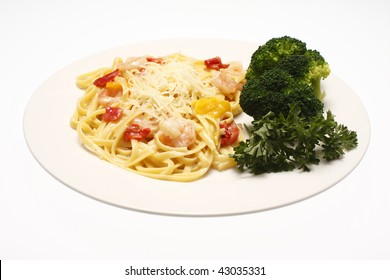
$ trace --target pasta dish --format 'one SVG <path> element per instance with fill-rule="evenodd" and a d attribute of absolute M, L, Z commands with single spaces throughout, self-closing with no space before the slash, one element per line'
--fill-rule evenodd
<path fill-rule="evenodd" d="M 234 122 L 234 117 L 242 112 L 239 103 L 239 96 L 245 81 L 245 71 L 240 62 L 223 63 L 219 57 L 201 60 L 177 53 L 161 57 L 143 56 L 124 59 L 115 58 L 111 67 L 101 68 L 78 76 L 76 80 L 77 86 L 84 91 L 77 103 L 77 107 L 71 119 L 71 125 L 77 132 L 82 143 L 87 149 L 100 158 L 127 170 L 156 179 L 179 181 L 193 181 L 200 178 L 207 173 L 209 169 L 224 170 L 236 165 L 235 161 L 228 155 L 233 153 L 233 147 L 244 138 L 241 127 Z"/>

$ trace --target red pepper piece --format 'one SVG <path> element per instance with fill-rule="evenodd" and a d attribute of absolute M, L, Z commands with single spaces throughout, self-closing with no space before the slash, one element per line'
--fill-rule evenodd
<path fill-rule="evenodd" d="M 220 57 L 216 56 L 218 57 L 211 58 L 204 61 L 205 64 L 208 69 L 212 69 L 219 70 L 222 68 L 226 68 L 229 67 L 229 64 L 223 64 Z"/>
<path fill-rule="evenodd" d="M 118 120 L 122 117 L 123 113 L 123 111 L 121 108 L 113 107 L 106 107 L 106 111 L 102 116 L 103 121 L 110 122 L 114 122 Z"/>
<path fill-rule="evenodd" d="M 139 125 L 134 123 L 135 124 L 130 124 L 124 133 L 124 140 L 126 141 L 130 141 L 133 139 L 137 140 L 141 140 L 147 137 L 149 134 L 151 130 L 150 128 L 143 128 Z"/>
<path fill-rule="evenodd" d="M 116 76 L 118 76 L 120 73 L 119 69 L 117 69 L 95 80 L 93 84 L 98 87 L 102 87 L 102 88 L 106 86 L 107 82 L 110 82 L 114 80 Z"/>

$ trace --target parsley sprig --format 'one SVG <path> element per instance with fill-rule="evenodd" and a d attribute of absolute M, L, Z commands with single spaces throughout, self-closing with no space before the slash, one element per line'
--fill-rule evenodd
<path fill-rule="evenodd" d="M 245 141 L 241 141 L 238 146 L 234 148 L 234 153 L 230 156 L 235 159 L 240 170 L 247 170 L 252 173 L 257 174 L 275 172 L 290 171 L 297 168 L 306 171 L 310 171 L 309 165 L 314 164 L 318 164 L 322 158 L 328 161 L 341 158 L 345 150 L 350 150 L 358 146 L 357 134 L 355 131 L 351 131 L 344 125 L 336 123 L 334 115 L 328 110 L 325 115 L 319 115 L 308 119 L 300 116 L 300 108 L 296 105 L 292 103 L 289 113 L 286 118 L 283 114 L 275 115 L 272 111 L 251 123 L 253 127 L 249 129 L 250 133 L 250 137 Z"/>

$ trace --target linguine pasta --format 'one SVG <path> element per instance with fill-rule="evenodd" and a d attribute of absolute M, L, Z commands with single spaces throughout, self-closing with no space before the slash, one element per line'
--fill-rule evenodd
<path fill-rule="evenodd" d="M 235 161 L 228 156 L 233 152 L 233 148 L 243 137 L 241 129 L 234 123 L 234 117 L 241 113 L 239 98 L 245 76 L 241 63 L 235 61 L 225 65 L 217 58 L 204 61 L 177 53 L 158 58 L 145 56 L 141 57 L 130 57 L 124 61 L 120 58 L 115 59 L 111 67 L 101 68 L 77 77 L 77 86 L 85 92 L 77 102 L 77 107 L 71 119 L 71 126 L 76 130 L 83 145 L 100 158 L 127 170 L 156 179 L 179 181 L 193 181 L 202 177 L 210 168 L 224 170 L 235 166 Z"/>

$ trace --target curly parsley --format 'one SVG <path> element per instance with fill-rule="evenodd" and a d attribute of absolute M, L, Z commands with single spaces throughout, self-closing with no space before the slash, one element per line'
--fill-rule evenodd
<path fill-rule="evenodd" d="M 300 116 L 300 108 L 296 105 L 292 104 L 286 118 L 283 114 L 276 115 L 271 112 L 260 118 L 252 122 L 253 127 L 250 130 L 250 138 L 245 141 L 241 141 L 238 146 L 234 148 L 234 153 L 230 156 L 235 159 L 240 170 L 247 170 L 252 173 L 257 174 L 275 172 L 290 171 L 297 168 L 306 171 L 310 171 L 309 165 L 314 164 L 318 164 L 322 158 L 328 161 L 340 158 L 344 153 L 345 150 L 350 150 L 358 146 L 357 134 L 355 131 L 351 131 L 345 126 L 336 122 L 334 116 L 331 111 L 327 111 L 325 115 L 320 114 L 309 119 Z"/>

